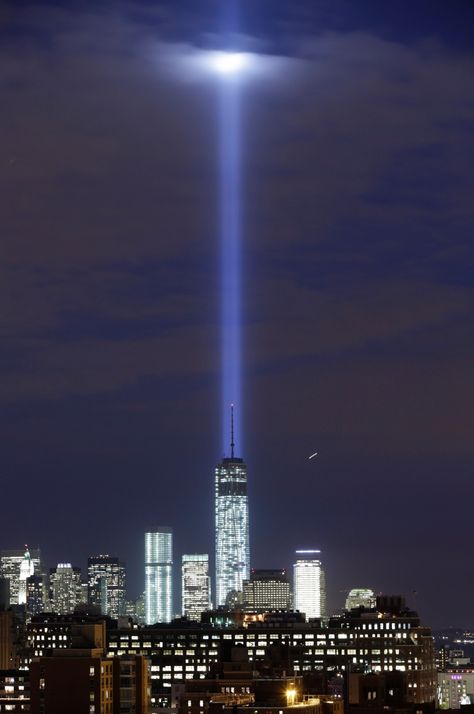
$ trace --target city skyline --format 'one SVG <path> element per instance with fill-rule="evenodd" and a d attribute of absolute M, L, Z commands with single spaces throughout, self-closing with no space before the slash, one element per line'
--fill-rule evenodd
<path fill-rule="evenodd" d="M 0 158 L 3 335 L 0 386 L 5 515 L 1 548 L 39 543 L 50 567 L 64 562 L 84 566 L 93 553 L 116 553 L 127 563 L 129 592 L 138 597 L 143 587 L 143 534 L 150 523 L 169 523 L 174 531 L 175 572 L 179 553 L 214 553 L 213 467 L 222 457 L 220 172 L 219 155 L 221 83 L 208 62 L 228 44 L 247 53 L 249 68 L 239 81 L 240 228 L 242 401 L 235 404 L 243 428 L 238 450 L 247 465 L 252 568 L 291 568 L 295 548 L 321 548 L 327 573 L 328 606 L 337 608 L 351 587 L 404 594 L 433 626 L 470 625 L 473 578 L 465 566 L 469 527 L 461 507 L 472 500 L 473 295 L 472 290 L 473 90 L 472 3 L 415 0 L 405 12 L 381 2 L 286 2 L 238 3 L 239 33 L 223 38 L 215 3 L 203 0 L 197 13 L 191 0 L 126 3 L 7 3 L 0 24 L 0 59 L 5 70 L 0 127 L 4 143 Z M 467 587 L 458 594 L 451 586 L 466 571 Z M 431 585 L 442 561 L 443 578 Z M 71 502 L 68 495 L 81 492 L 81 502 Z"/>

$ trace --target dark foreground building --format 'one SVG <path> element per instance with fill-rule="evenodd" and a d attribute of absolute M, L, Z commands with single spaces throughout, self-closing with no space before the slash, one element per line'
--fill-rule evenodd
<path fill-rule="evenodd" d="M 272 678 L 276 669 L 287 676 L 303 678 L 304 694 L 334 694 L 343 698 L 348 706 L 362 708 L 369 704 L 376 709 L 381 701 L 404 711 L 415 705 L 419 711 L 434 703 L 437 681 L 434 658 L 434 647 L 430 629 L 421 625 L 417 614 L 406 609 L 400 599 L 379 598 L 376 610 L 356 610 L 330 619 L 327 624 L 306 621 L 297 613 L 278 612 L 262 614 L 228 613 L 220 611 L 209 613 L 206 622 L 200 624 L 181 620 L 172 623 L 143 627 L 131 624 L 118 628 L 116 621 L 109 620 L 107 624 L 105 655 L 123 662 L 138 656 L 146 658 L 150 662 L 152 708 L 175 706 L 173 692 L 190 683 L 199 688 L 223 663 L 231 661 L 231 651 L 238 647 L 249 664 L 249 670 L 259 672 L 262 678 Z M 75 647 L 75 617 L 57 617 L 46 615 L 33 618 L 28 628 L 29 656 L 43 658 L 54 649 L 68 650 Z M 106 624 L 104 620 L 89 623 L 92 636 Z M 370 675 L 379 679 L 376 684 L 360 677 Z M 355 686 L 352 674 L 359 676 L 359 685 Z M 377 701 L 368 698 L 374 690 Z"/>
<path fill-rule="evenodd" d="M 230 660 L 230 648 L 237 646 L 245 648 L 249 661 L 255 669 L 269 667 L 277 659 L 282 662 L 288 675 L 308 677 L 318 673 L 328 680 L 337 676 L 345 679 L 350 672 L 372 673 L 403 672 L 406 678 L 406 701 L 412 703 L 434 702 L 436 693 L 436 673 L 434 659 L 434 647 L 430 629 L 422 626 L 416 613 L 409 611 L 390 600 L 380 600 L 378 610 L 353 612 L 332 619 L 326 627 L 317 622 L 300 622 L 290 615 L 289 622 L 282 613 L 257 619 L 244 616 L 238 625 L 229 626 L 229 617 L 221 619 L 228 625 L 221 628 L 207 624 L 178 623 L 151 627 L 109 630 L 107 647 L 108 653 L 123 656 L 143 654 L 150 658 L 151 666 L 152 703 L 156 706 L 170 706 L 172 684 L 195 679 L 206 679 L 207 673 L 221 662 Z"/>
<path fill-rule="evenodd" d="M 65 632 L 67 624 L 62 617 L 57 629 L 54 622 L 45 622 L 43 627 L 34 628 L 39 642 L 44 642 L 41 638 L 50 633 L 48 645 L 55 642 L 60 645 L 56 648 L 45 648 L 44 655 L 33 658 L 30 664 L 30 682 L 31 714 L 148 714 L 150 701 L 149 680 L 149 661 L 139 654 L 120 658 L 107 656 L 105 649 L 105 623 L 85 623 L 71 622 L 69 632 Z"/>

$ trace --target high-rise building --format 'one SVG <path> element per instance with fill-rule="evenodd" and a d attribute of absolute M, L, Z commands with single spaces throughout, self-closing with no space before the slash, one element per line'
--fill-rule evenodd
<path fill-rule="evenodd" d="M 266 611 L 271 610 L 290 610 L 292 606 L 292 600 L 289 580 L 285 569 L 274 570 L 263 569 L 252 569 L 250 575 L 250 579 L 244 581 L 243 588 L 243 599 L 244 609 L 250 612 Z"/>
<path fill-rule="evenodd" d="M 249 544 L 249 526 L 247 484 L 247 468 L 244 459 L 234 456 L 233 408 L 231 414 L 231 452 L 230 457 L 225 457 L 217 466 L 215 470 L 215 521 L 216 573 L 216 606 L 224 605 L 229 594 L 233 592 L 241 592 L 243 588 L 243 581 L 249 578 L 250 557 Z"/>
<path fill-rule="evenodd" d="M 10 605 L 26 603 L 26 578 L 33 574 L 41 574 L 41 564 L 40 549 L 35 549 L 29 550 L 27 546 L 23 549 L 16 549 L 2 550 L 0 557 L 0 576 L 8 578 L 10 586 Z"/>
<path fill-rule="evenodd" d="M 39 575 L 31 575 L 26 582 L 26 608 L 28 615 L 36 615 L 45 611 L 44 592 L 44 586 L 43 577 Z"/>
<path fill-rule="evenodd" d="M 68 614 L 74 612 L 76 606 L 83 603 L 83 591 L 81 579 L 81 569 L 73 566 L 69 563 L 59 563 L 56 568 L 50 569 L 50 591 L 51 603 L 53 611 L 58 614 Z"/>
<path fill-rule="evenodd" d="M 99 555 L 88 558 L 88 602 L 101 610 L 102 614 L 107 614 L 115 619 L 124 614 L 125 592 L 125 568 L 124 564 L 120 562 L 118 558 L 108 555 Z"/>
<path fill-rule="evenodd" d="M 356 588 L 350 590 L 345 602 L 345 609 L 350 611 L 350 610 L 362 607 L 368 609 L 374 608 L 376 604 L 376 597 L 374 591 L 370 589 Z"/>
<path fill-rule="evenodd" d="M 307 620 L 311 618 L 325 618 L 326 611 L 325 576 L 319 556 L 320 550 L 296 550 L 296 562 L 293 567 L 294 571 L 294 606 L 296 610 L 305 613 Z"/>
<path fill-rule="evenodd" d="M 35 574 L 34 565 L 27 547 L 20 565 L 18 593 L 18 604 L 22 605 L 27 603 L 27 580 Z"/>
<path fill-rule="evenodd" d="M 145 611 L 146 624 L 165 623 L 172 621 L 173 609 L 172 584 L 172 569 L 173 565 L 172 548 L 172 529 L 167 527 L 160 527 L 155 531 L 145 532 Z"/>
<path fill-rule="evenodd" d="M 206 554 L 191 554 L 182 556 L 182 614 L 191 620 L 199 621 L 202 613 L 211 608 L 210 595 L 209 556 Z"/>

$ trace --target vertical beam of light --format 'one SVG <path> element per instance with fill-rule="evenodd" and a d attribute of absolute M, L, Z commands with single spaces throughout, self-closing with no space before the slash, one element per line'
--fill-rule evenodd
<path fill-rule="evenodd" d="M 239 82 L 232 78 L 222 78 L 219 89 L 220 110 L 219 114 L 220 186 L 221 278 L 221 296 L 222 302 L 221 319 L 222 399 L 222 433 L 224 453 L 228 453 L 231 439 L 230 428 L 230 405 L 234 403 L 234 435 L 238 454 L 242 451 L 241 421 L 242 405 L 241 378 L 241 352 L 240 247 L 241 228 L 240 183 L 240 133 Z"/>

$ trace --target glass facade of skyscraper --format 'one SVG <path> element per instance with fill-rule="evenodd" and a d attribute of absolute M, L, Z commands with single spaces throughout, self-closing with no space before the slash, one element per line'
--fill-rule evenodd
<path fill-rule="evenodd" d="M 207 554 L 191 554 L 182 556 L 182 614 L 191 620 L 200 621 L 201 613 L 211 608 L 210 595 L 209 558 Z"/>
<path fill-rule="evenodd" d="M 99 608 L 103 614 L 116 618 L 124 614 L 125 592 L 125 568 L 124 564 L 120 562 L 118 558 L 108 555 L 99 555 L 88 558 L 88 597 L 89 603 Z"/>
<path fill-rule="evenodd" d="M 325 585 L 325 576 L 319 556 L 320 550 L 298 550 L 296 553 L 296 562 L 293 567 L 294 569 L 294 606 L 296 610 L 305 613 L 307 619 L 325 617 L 326 602 Z"/>
<path fill-rule="evenodd" d="M 80 568 L 74 567 L 69 563 L 59 563 L 56 568 L 50 569 L 50 595 L 53 612 L 60 614 L 68 614 L 73 612 L 78 605 L 84 603 L 82 582 L 81 581 L 81 572 Z"/>
<path fill-rule="evenodd" d="M 173 560 L 172 553 L 172 528 L 163 527 L 151 532 L 145 532 L 145 614 L 146 624 L 165 623 L 170 622 L 173 616 L 172 577 Z"/>
<path fill-rule="evenodd" d="M 244 459 L 233 457 L 224 459 L 215 469 L 215 532 L 216 554 L 216 606 L 224 605 L 228 594 L 233 591 L 242 591 L 244 580 L 249 578 L 249 527 L 247 485 L 247 468 Z"/>

